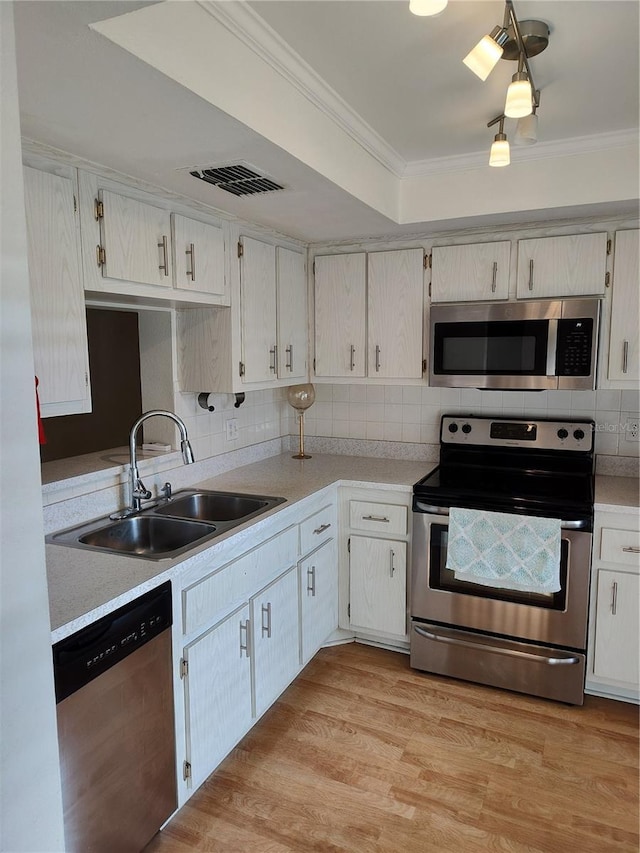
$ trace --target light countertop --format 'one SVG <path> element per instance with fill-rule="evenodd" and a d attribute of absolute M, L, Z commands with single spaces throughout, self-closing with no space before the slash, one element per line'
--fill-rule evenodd
<path fill-rule="evenodd" d="M 363 457 L 335 456 L 316 454 L 309 460 L 295 460 L 288 454 L 281 454 L 231 471 L 192 485 L 197 488 L 234 491 L 284 497 L 287 502 L 209 542 L 195 548 L 175 559 L 150 560 L 52 544 L 46 546 L 52 640 L 57 641 L 164 581 L 176 577 L 183 563 L 207 551 L 215 560 L 215 551 L 233 537 L 251 549 L 251 540 L 275 515 L 287 512 L 288 508 L 333 483 L 356 487 L 363 484 L 370 488 L 411 490 L 413 484 L 435 467 L 433 463 Z"/>
<path fill-rule="evenodd" d="M 626 512 L 638 515 L 638 509 L 640 505 L 640 481 L 634 477 L 608 476 L 597 475 L 595 479 L 595 511 Z"/>

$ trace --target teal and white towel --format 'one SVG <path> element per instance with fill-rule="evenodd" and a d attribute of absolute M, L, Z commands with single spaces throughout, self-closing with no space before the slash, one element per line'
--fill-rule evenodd
<path fill-rule="evenodd" d="M 538 593 L 552 593 L 560 590 L 560 520 L 505 513 L 473 510 L 452 507 L 450 511 L 446 567 L 454 571 L 456 579 L 482 585 Z"/>

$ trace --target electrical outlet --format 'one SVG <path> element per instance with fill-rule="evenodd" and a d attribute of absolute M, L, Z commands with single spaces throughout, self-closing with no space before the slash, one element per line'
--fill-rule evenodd
<path fill-rule="evenodd" d="M 626 417 L 625 428 L 625 441 L 638 442 L 640 435 L 640 415 L 628 413 Z"/>
<path fill-rule="evenodd" d="M 238 418 L 230 418 L 225 421 L 225 432 L 227 441 L 231 441 L 235 440 L 239 438 Z"/>

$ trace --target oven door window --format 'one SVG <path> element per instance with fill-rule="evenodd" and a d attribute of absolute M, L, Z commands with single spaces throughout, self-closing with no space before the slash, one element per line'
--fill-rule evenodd
<path fill-rule="evenodd" d="M 434 375 L 508 375 L 545 376 L 547 371 L 548 320 L 543 320 L 440 323 L 435 324 Z"/>
<path fill-rule="evenodd" d="M 475 584 L 456 579 L 453 571 L 446 568 L 446 556 L 448 529 L 446 525 L 438 524 L 431 524 L 430 528 L 429 589 L 441 590 L 505 601 L 561 611 L 566 610 L 567 572 L 569 548 L 567 539 L 561 539 L 560 591 L 556 593 L 541 594 Z"/>

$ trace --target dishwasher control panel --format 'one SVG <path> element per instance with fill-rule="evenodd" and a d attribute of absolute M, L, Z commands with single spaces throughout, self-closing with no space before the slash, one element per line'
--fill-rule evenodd
<path fill-rule="evenodd" d="M 60 702 L 164 631 L 172 625 L 172 606 L 171 585 L 168 581 L 68 637 L 53 645 L 53 654 L 56 701 Z"/>

